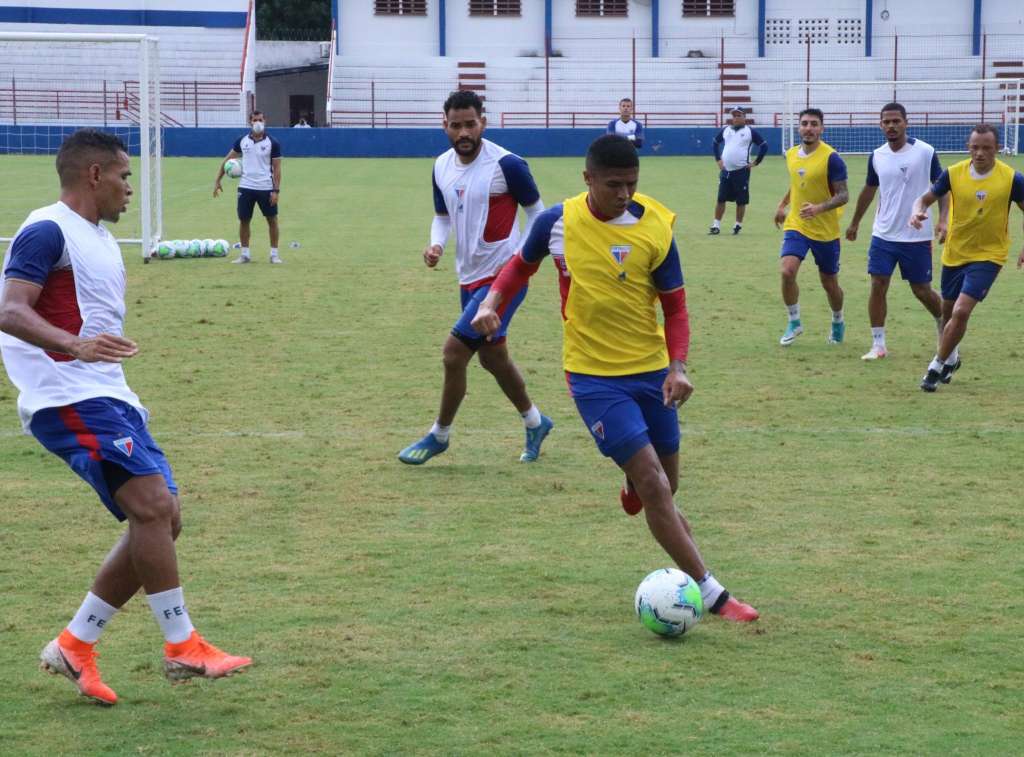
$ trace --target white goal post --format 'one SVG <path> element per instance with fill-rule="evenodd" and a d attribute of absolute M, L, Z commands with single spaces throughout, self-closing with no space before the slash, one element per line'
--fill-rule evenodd
<path fill-rule="evenodd" d="M 20 185 L 14 201 L 0 206 L 0 241 L 8 242 L 31 210 L 54 202 L 58 193 L 53 163 L 29 162 L 24 170 L 14 169 L 19 156 L 55 155 L 64 139 L 78 128 L 93 127 L 114 133 L 124 141 L 139 170 L 131 180 L 134 192 L 128 211 L 111 229 L 120 243 L 139 244 L 145 258 L 162 236 L 162 153 L 159 38 L 142 34 L 0 32 L 0 158 L 9 168 L 6 181 L 17 175 Z"/>
<path fill-rule="evenodd" d="M 941 152 L 966 152 L 966 142 L 973 126 L 984 121 L 998 128 L 1003 153 L 1016 155 L 1019 151 L 1019 129 L 1021 114 L 1022 80 L 1009 78 L 964 80 L 787 82 L 784 109 L 781 122 L 783 151 L 799 142 L 799 112 L 808 107 L 820 109 L 824 114 L 824 141 L 843 153 L 869 153 L 885 141 L 879 127 L 881 107 L 892 102 L 902 103 L 908 114 L 908 135 L 924 140 Z"/>

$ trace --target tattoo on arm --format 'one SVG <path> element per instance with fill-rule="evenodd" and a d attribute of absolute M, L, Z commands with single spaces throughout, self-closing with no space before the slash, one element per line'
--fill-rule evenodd
<path fill-rule="evenodd" d="M 833 182 L 832 186 L 834 193 L 832 197 L 821 205 L 822 212 L 834 209 L 846 204 L 849 200 L 847 182 L 846 180 Z"/>

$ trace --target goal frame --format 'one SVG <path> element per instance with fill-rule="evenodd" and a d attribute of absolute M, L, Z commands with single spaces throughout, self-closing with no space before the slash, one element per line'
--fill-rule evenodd
<path fill-rule="evenodd" d="M 83 42 L 110 43 L 135 43 L 138 47 L 139 119 L 139 142 L 140 176 L 135 184 L 139 195 L 138 211 L 141 215 L 140 238 L 116 238 L 120 244 L 140 244 L 143 258 L 148 259 L 149 251 L 154 249 L 162 236 L 162 144 L 159 54 L 159 37 L 146 34 L 29 32 L 0 32 L 0 42 L 49 42 L 60 43 Z M 0 236 L 0 242 L 10 242 L 12 237 Z"/>
<path fill-rule="evenodd" d="M 799 101 L 807 101 L 799 95 L 818 87 L 873 87 L 896 90 L 910 86 L 925 85 L 932 87 L 939 85 L 973 85 L 983 89 L 988 86 L 1002 87 L 1006 93 L 1002 110 L 1002 121 L 996 125 L 1004 128 L 1002 153 L 1013 155 L 1019 154 L 1019 142 L 1021 111 L 1024 93 L 1024 80 L 1017 78 L 990 78 L 986 79 L 916 80 L 857 80 L 835 81 L 786 81 L 784 111 L 781 124 L 782 153 L 797 143 L 796 134 L 797 125 L 796 115 L 804 107 L 795 105 Z M 866 154 L 872 150 L 843 150 L 851 154 Z M 966 144 L 959 150 L 942 150 L 942 152 L 966 152 Z M 993 115 L 999 112 L 993 107 Z M 826 129 L 828 116 L 826 111 Z"/>

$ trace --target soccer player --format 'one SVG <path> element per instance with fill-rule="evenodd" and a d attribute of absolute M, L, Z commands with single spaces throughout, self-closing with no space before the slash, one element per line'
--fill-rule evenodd
<path fill-rule="evenodd" d="M 747 124 L 745 111 L 740 107 L 731 110 L 731 124 L 723 128 L 713 139 L 713 152 L 720 171 L 717 201 L 709 234 L 716 235 L 720 234 L 720 223 L 725 211 L 727 202 L 736 202 L 735 223 L 732 230 L 733 235 L 740 233 L 746 208 L 749 203 L 749 184 L 751 169 L 761 163 L 767 153 L 768 145 L 762 136 Z M 758 155 L 752 163 L 749 155 L 753 145 L 758 146 Z"/>
<path fill-rule="evenodd" d="M 192 626 L 179 579 L 174 541 L 182 528 L 178 492 L 168 461 L 147 430 L 147 411 L 127 384 L 121 363 L 139 353 L 136 343 L 124 336 L 126 273 L 118 243 L 100 222 L 116 223 L 131 198 L 129 159 L 124 145 L 116 136 L 85 128 L 66 138 L 55 160 L 61 186 L 60 201 L 32 212 L 18 231 L 4 259 L 0 295 L 0 351 L 10 379 L 19 391 L 18 408 L 23 428 L 91 485 L 111 514 L 129 525 L 100 567 L 89 592 L 66 628 L 40 653 L 43 668 L 70 678 L 81 694 L 103 705 L 115 705 L 118 696 L 100 679 L 94 646 L 116 612 L 142 587 L 154 615 L 165 636 L 164 673 L 173 681 L 195 677 L 220 678 L 249 667 L 251 658 L 228 655 L 206 642 Z"/>
<path fill-rule="evenodd" d="M 607 134 L 617 134 L 624 137 L 633 143 L 636 148 L 642 148 L 644 133 L 643 125 L 633 119 L 633 101 L 629 98 L 623 98 L 619 103 L 619 109 L 620 117 L 609 121 L 606 131 Z"/>
<path fill-rule="evenodd" d="M 941 298 L 931 285 L 932 275 L 931 219 L 927 220 L 920 230 L 911 228 L 905 221 L 911 214 L 914 201 L 926 191 L 942 172 L 937 153 L 932 146 L 920 140 L 906 137 L 907 119 L 904 106 L 894 102 L 883 106 L 880 115 L 880 127 L 887 141 L 869 155 L 866 182 L 858 197 L 854 214 L 845 234 L 847 240 L 856 241 L 860 222 L 875 196 L 881 190 L 868 255 L 868 273 L 872 277 L 868 308 L 873 343 L 870 350 L 861 357 L 866 361 L 875 361 L 887 357 L 885 323 L 887 312 L 886 297 L 893 271 L 899 265 L 901 277 L 908 282 L 913 293 L 934 318 L 941 334 Z M 942 197 L 935 231 L 941 243 L 945 241 L 948 197 Z"/>
<path fill-rule="evenodd" d="M 435 214 L 430 233 L 430 244 L 422 251 L 425 265 L 433 269 L 443 254 L 448 235 L 454 230 L 456 241 L 455 269 L 459 280 L 462 312 L 443 345 L 444 379 L 439 414 L 428 434 L 399 452 L 399 461 L 417 466 L 448 449 L 452 424 L 466 391 L 467 368 L 474 355 L 479 355 L 480 364 L 493 375 L 501 389 L 520 413 L 525 425 L 525 447 L 519 459 L 524 462 L 537 461 L 542 443 L 555 424 L 530 400 L 522 375 L 509 355 L 505 337 L 511 318 L 525 295 L 525 289 L 505 314 L 499 334 L 487 341 L 470 324 L 498 271 L 516 250 L 520 240 L 517 217 L 519 206 L 525 209 L 528 226 L 544 207 L 527 163 L 520 157 L 481 137 L 487 125 L 480 96 L 471 91 L 456 91 L 445 101 L 443 126 L 453 147 L 436 159 L 432 175 Z"/>
<path fill-rule="evenodd" d="M 516 301 L 518 293 L 548 254 L 554 259 L 559 275 L 563 320 L 563 362 L 572 396 L 584 422 L 602 454 L 613 459 L 627 476 L 619 501 L 631 516 L 643 509 L 649 529 L 670 557 L 699 583 L 705 606 L 720 616 L 739 622 L 757 620 L 758 611 L 732 597 L 706 568 L 687 521 L 673 501 L 678 484 L 680 435 L 676 408 L 693 393 L 686 366 L 689 330 L 681 265 L 672 230 L 675 215 L 653 198 L 636 193 L 640 162 L 630 142 L 618 135 L 599 137 L 588 149 L 584 179 L 589 190 L 541 213 L 520 252 L 505 266 L 472 322 L 479 334 L 499 335 L 505 306 Z M 654 301 L 660 301 L 665 321 L 664 330 L 659 324 Z"/>
<path fill-rule="evenodd" d="M 940 383 L 949 383 L 953 374 L 963 364 L 957 351 L 974 308 L 986 297 L 1008 256 L 1010 244 L 1008 228 L 1010 203 L 1015 203 L 1024 212 L 1024 175 L 996 158 L 999 142 L 997 129 L 989 124 L 979 124 L 972 129 L 967 145 L 970 158 L 950 166 L 914 204 L 910 224 L 916 229 L 922 228 L 927 220 L 927 208 L 940 198 L 951 193 L 949 229 L 942 255 L 941 296 L 944 325 L 937 352 L 920 384 L 922 390 L 934 393 Z M 1024 266 L 1024 248 L 1017 259 L 1017 268 Z"/>
<path fill-rule="evenodd" d="M 280 231 L 278 221 L 282 155 L 280 143 L 265 131 L 265 117 L 261 111 L 255 110 L 250 116 L 250 132 L 236 140 L 232 148 L 219 165 L 213 192 L 214 198 L 221 194 L 225 160 L 241 157 L 243 170 L 238 189 L 237 208 L 241 254 L 232 263 L 246 264 L 251 262 L 250 245 L 251 222 L 255 205 L 259 204 L 260 209 L 268 224 L 270 247 L 269 263 L 278 264 L 283 263 L 278 250 Z"/>
<path fill-rule="evenodd" d="M 846 165 L 838 153 L 820 138 L 824 129 L 822 110 L 808 107 L 799 114 L 799 128 L 801 143 L 786 151 L 786 160 L 790 181 L 790 188 L 780 202 L 774 218 L 776 226 L 785 228 L 780 255 L 782 296 L 788 312 L 788 325 L 779 343 L 784 346 L 791 345 L 803 331 L 800 314 L 797 274 L 808 251 L 812 253 L 832 311 L 832 324 L 828 343 L 841 343 L 844 337 L 843 292 L 838 281 L 840 251 L 839 230 L 840 208 L 848 202 Z"/>

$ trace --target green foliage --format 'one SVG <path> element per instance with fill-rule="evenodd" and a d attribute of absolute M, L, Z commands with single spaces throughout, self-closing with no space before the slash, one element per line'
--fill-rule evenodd
<path fill-rule="evenodd" d="M 718 172 L 709 158 L 643 158 L 641 188 L 675 209 L 693 330 L 691 369 L 697 392 L 684 408 L 680 506 L 688 513 L 705 558 L 728 588 L 763 612 L 759 623 L 741 628 L 711 616 L 676 643 L 657 638 L 638 623 L 631 604 L 639 580 L 668 563 L 641 518 L 625 517 L 618 504 L 619 471 L 597 453 L 568 396 L 561 370 L 557 276 L 545 262 L 510 330 L 510 348 L 538 405 L 557 422 L 538 464 L 521 465 L 522 423 L 487 373 L 474 364 L 448 452 L 419 469 L 398 464 L 396 452 L 427 429 L 436 411 L 441 380 L 440 346 L 458 312 L 451 249 L 434 272 L 421 263 L 432 211 L 427 160 L 285 159 L 281 217 L 283 266 L 269 266 L 263 219 L 253 219 L 253 265 L 236 267 L 218 259 L 142 262 L 128 246 L 128 331 L 142 351 L 125 366 L 181 485 L 185 526 L 178 547 L 187 600 L 196 625 L 215 645 L 256 657 L 256 667 L 240 678 L 171 688 L 160 676 L 160 634 L 141 596 L 115 618 L 100 645 L 102 671 L 122 702 L 105 711 L 74 697 L 69 683 L 37 672 L 34 657 L 69 619 L 119 529 L 84 483 L 18 429 L 12 388 L 0 379 L 0 671 L 0 751 L 6 754 L 641 754 L 734 755 L 1016 754 L 1024 740 L 1020 693 L 1024 686 L 1020 490 L 1024 419 L 1019 397 L 1024 276 L 1009 265 L 970 322 L 962 370 L 933 396 L 916 387 L 934 348 L 934 325 L 903 282 L 894 279 L 889 294 L 889 358 L 872 365 L 858 358 L 871 345 L 867 319 L 866 234 L 842 250 L 848 342 L 827 346 L 829 311 L 810 262 L 800 274 L 806 334 L 788 350 L 776 344 L 786 319 L 778 290 L 778 232 L 769 220 L 786 181 L 779 156 L 756 168 L 744 233 L 717 237 L 708 237 Z M 234 237 L 234 197 L 209 198 L 216 160 L 170 159 L 165 165 L 168 237 Z M 535 159 L 531 164 L 548 205 L 582 190 L 580 159 Z M 56 198 L 51 158 L 5 157 L 7 184 L 50 187 L 29 199 L 38 206 Z M 852 158 L 850 187 L 861 186 L 865 161 Z M 1013 209 L 1014 251 L 1021 249 L 1020 214 Z"/>
<path fill-rule="evenodd" d="M 332 18 L 330 0 L 257 0 L 256 7 L 257 37 L 262 40 L 330 40 Z"/>

